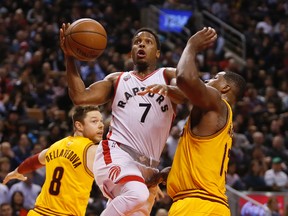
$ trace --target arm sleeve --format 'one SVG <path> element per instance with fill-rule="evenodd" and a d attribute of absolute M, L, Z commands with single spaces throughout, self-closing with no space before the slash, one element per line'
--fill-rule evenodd
<path fill-rule="evenodd" d="M 24 160 L 19 166 L 17 171 L 19 172 L 17 173 L 24 174 L 29 173 L 36 170 L 37 169 L 43 167 L 44 165 L 40 163 L 38 158 L 39 154 L 40 153 L 36 154 Z"/>

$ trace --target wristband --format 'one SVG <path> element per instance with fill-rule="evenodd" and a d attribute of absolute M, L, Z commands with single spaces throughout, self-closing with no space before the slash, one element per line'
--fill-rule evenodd
<path fill-rule="evenodd" d="M 44 165 L 40 163 L 38 158 L 39 154 L 39 153 L 34 155 L 30 157 L 29 157 L 22 162 L 19 166 L 17 170 L 19 172 L 17 173 L 24 174 L 29 173 L 36 170 L 37 169 L 43 166 L 44 166 Z"/>

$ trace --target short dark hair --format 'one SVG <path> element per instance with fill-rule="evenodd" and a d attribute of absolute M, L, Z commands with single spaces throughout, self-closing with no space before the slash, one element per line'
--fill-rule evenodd
<path fill-rule="evenodd" d="M 72 116 L 72 120 L 74 124 L 76 122 L 74 121 L 78 121 L 82 123 L 83 123 L 84 118 L 85 118 L 87 113 L 93 111 L 100 111 L 98 106 L 92 105 L 86 105 L 84 106 L 78 106 L 74 107 L 74 108 Z"/>
<path fill-rule="evenodd" d="M 226 71 L 224 75 L 224 77 L 228 82 L 232 82 L 235 86 L 235 96 L 237 100 L 239 100 L 243 97 L 246 87 L 246 82 L 244 78 L 240 75 L 234 72 L 228 71 Z"/>
<path fill-rule="evenodd" d="M 157 49 L 159 50 L 161 49 L 161 45 L 160 40 L 156 32 L 152 29 L 147 27 L 143 27 L 143 28 L 138 29 L 135 33 L 133 37 L 133 40 L 137 34 L 141 32 L 147 32 L 151 33 L 154 37 L 157 45 Z"/>

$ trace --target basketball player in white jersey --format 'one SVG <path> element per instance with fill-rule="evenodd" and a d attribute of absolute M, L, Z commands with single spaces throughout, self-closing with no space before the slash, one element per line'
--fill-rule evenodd
<path fill-rule="evenodd" d="M 96 154 L 94 166 L 94 176 L 97 184 L 109 201 L 107 208 L 103 211 L 102 216 L 133 215 L 149 215 L 155 199 L 156 187 L 152 187 L 148 188 L 145 182 L 149 180 L 155 173 L 159 172 L 157 168 L 161 154 L 167 139 L 171 125 L 175 115 L 175 105 L 178 103 L 183 103 L 185 99 L 181 91 L 176 87 L 175 82 L 176 73 L 175 68 L 156 68 L 157 62 L 160 56 L 160 44 L 159 39 L 152 29 L 145 28 L 141 29 L 136 32 L 132 40 L 132 48 L 131 53 L 134 64 L 134 70 L 126 72 L 117 72 L 110 74 L 101 81 L 96 82 L 86 88 L 79 74 L 79 69 L 73 57 L 69 55 L 64 45 L 65 37 L 65 32 L 70 24 L 63 24 L 60 30 L 60 41 L 61 47 L 65 55 L 67 78 L 70 97 L 74 104 L 93 104 L 98 105 L 106 103 L 112 100 L 112 118 L 107 138 L 100 143 Z"/>

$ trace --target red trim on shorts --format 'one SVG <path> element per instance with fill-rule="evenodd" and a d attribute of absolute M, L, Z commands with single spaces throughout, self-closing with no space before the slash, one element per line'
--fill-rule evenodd
<path fill-rule="evenodd" d="M 112 195 L 112 193 L 109 192 L 109 190 L 108 192 L 104 186 L 103 189 L 103 190 L 106 195 L 111 199 L 112 199 L 116 198 Z"/>
<path fill-rule="evenodd" d="M 117 181 L 116 184 L 120 183 L 124 184 L 122 183 L 126 183 L 132 181 L 136 181 L 141 182 L 145 184 L 145 180 L 141 177 L 137 176 L 135 176 L 129 175 L 131 176 L 126 176 Z"/>
<path fill-rule="evenodd" d="M 105 164 L 107 165 L 111 163 L 112 163 L 112 157 L 111 159 L 110 149 L 108 144 L 108 140 L 103 140 L 102 142 L 103 152 Z"/>

